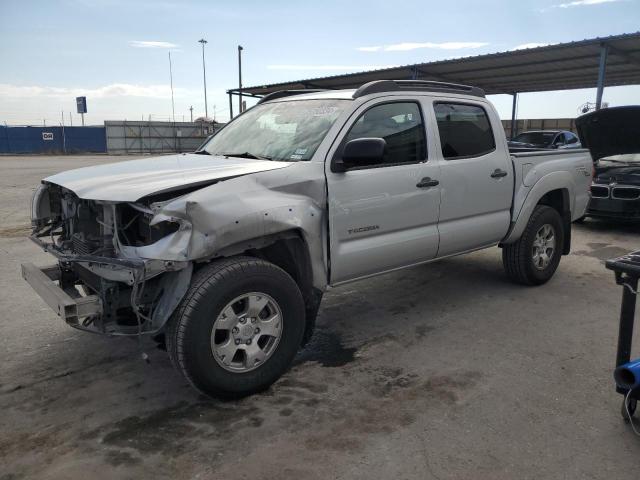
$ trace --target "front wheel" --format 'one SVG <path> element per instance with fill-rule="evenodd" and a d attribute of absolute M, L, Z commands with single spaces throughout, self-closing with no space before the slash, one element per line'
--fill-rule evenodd
<path fill-rule="evenodd" d="M 559 264 L 562 253 L 564 241 L 564 232 L 562 218 L 556 210 L 544 205 L 537 205 L 534 210 L 522 235 L 518 241 L 511 244 L 504 245 L 502 255 L 504 268 L 509 278 L 515 282 L 527 285 L 540 285 L 546 283 L 554 274 Z"/>
<path fill-rule="evenodd" d="M 191 286 L 172 318 L 167 330 L 167 348 L 172 361 L 192 385 L 203 393 L 215 397 L 241 397 L 266 389 L 288 369 L 301 343 L 305 327 L 305 309 L 302 295 L 295 281 L 285 271 L 270 263 L 253 257 L 238 257 L 215 262 L 202 268 L 194 276 Z"/>

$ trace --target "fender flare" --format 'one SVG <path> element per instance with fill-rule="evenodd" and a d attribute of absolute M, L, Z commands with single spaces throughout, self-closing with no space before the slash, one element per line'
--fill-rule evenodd
<path fill-rule="evenodd" d="M 506 244 L 512 243 L 518 240 L 524 231 L 534 209 L 539 203 L 542 198 L 548 193 L 555 190 L 559 190 L 563 192 L 564 208 L 565 212 L 561 212 L 565 226 L 565 239 L 564 252 L 568 253 L 570 242 L 570 235 L 571 211 L 573 211 L 575 203 L 575 183 L 573 178 L 569 172 L 565 171 L 552 172 L 540 178 L 529 191 L 521 205 L 514 205 L 514 211 L 511 228 L 501 243 Z"/>

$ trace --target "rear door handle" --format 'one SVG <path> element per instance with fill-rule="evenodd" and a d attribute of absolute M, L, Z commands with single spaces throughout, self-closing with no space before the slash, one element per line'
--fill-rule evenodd
<path fill-rule="evenodd" d="M 499 178 L 507 176 L 509 174 L 505 171 L 500 169 L 495 169 L 493 173 L 490 176 L 493 178 Z"/>
<path fill-rule="evenodd" d="M 424 177 L 420 182 L 416 184 L 416 187 L 421 188 L 426 188 L 433 187 L 439 185 L 439 181 L 434 179 L 432 179 L 429 177 Z"/>

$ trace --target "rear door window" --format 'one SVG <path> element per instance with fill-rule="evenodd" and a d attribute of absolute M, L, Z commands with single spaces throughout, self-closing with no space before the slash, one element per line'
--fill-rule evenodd
<path fill-rule="evenodd" d="M 487 113 L 484 108 L 474 105 L 455 103 L 435 103 L 434 107 L 440 138 L 442 152 L 444 159 L 452 159 L 481 156 L 495 150 L 495 140 Z"/>

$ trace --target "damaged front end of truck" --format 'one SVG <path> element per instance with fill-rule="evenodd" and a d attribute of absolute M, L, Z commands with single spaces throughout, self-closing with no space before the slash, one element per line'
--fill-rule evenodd
<path fill-rule="evenodd" d="M 59 260 L 57 265 L 41 268 L 28 264 L 23 265 L 23 276 L 43 298 L 67 323 L 76 328 L 102 334 L 119 335 L 155 334 L 160 331 L 188 288 L 192 270 L 192 262 L 185 259 L 191 224 L 185 219 L 163 217 L 155 213 L 162 203 L 118 202 L 80 199 L 75 193 L 63 187 L 49 183 L 43 183 L 34 194 L 32 202 L 32 240 Z M 144 258 L 137 254 L 137 249 L 153 246 L 158 253 L 164 253 L 163 259 Z"/>
<path fill-rule="evenodd" d="M 188 155 L 183 156 L 96 167 L 67 172 L 45 179 L 35 192 L 32 201 L 32 240 L 58 260 L 57 264 L 43 268 L 27 263 L 22 266 L 23 277 L 56 313 L 74 328 L 109 335 L 156 335 L 161 333 L 189 288 L 194 269 L 214 259 L 242 254 L 268 259 L 281 265 L 299 284 L 308 305 L 317 305 L 327 277 L 323 251 L 323 205 L 326 200 L 321 167 L 304 169 L 287 162 L 236 160 Z M 289 175 L 281 175 L 282 168 L 291 171 Z M 177 171 L 175 158 L 182 163 Z M 157 173 L 151 173 L 149 161 Z"/>

